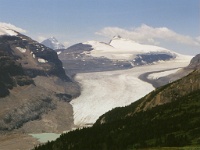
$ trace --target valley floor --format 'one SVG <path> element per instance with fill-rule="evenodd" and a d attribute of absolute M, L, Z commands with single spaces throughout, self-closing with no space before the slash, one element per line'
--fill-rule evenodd
<path fill-rule="evenodd" d="M 139 79 L 139 76 L 147 72 L 154 72 L 167 70 L 171 69 L 175 69 L 187 66 L 189 63 L 189 59 L 181 59 L 165 62 L 160 62 L 156 64 L 152 65 L 147 65 L 133 68 L 128 70 L 114 71 L 101 72 L 89 73 L 82 73 L 76 75 L 75 80 L 81 84 L 82 90 L 81 95 L 77 98 L 71 101 L 73 107 L 74 113 L 74 121 L 75 125 L 79 126 L 85 126 L 92 125 L 98 118 L 100 116 L 111 109 L 116 107 L 120 107 L 128 105 L 142 97 L 150 92 L 155 89 L 151 84 L 143 81 Z"/>

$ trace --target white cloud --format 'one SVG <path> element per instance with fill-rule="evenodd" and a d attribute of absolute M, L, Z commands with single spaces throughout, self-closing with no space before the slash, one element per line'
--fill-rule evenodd
<path fill-rule="evenodd" d="M 200 47 L 200 37 L 196 38 L 180 34 L 176 33 L 176 32 L 165 27 L 161 27 L 157 28 L 151 27 L 147 25 L 144 24 L 139 27 L 130 29 L 131 30 L 124 29 L 117 27 L 106 27 L 96 33 L 96 34 L 107 37 L 111 38 L 116 35 L 119 35 L 125 38 L 131 39 L 141 43 L 158 45 L 159 43 L 163 41 L 168 42 L 173 42 L 181 44 Z"/>

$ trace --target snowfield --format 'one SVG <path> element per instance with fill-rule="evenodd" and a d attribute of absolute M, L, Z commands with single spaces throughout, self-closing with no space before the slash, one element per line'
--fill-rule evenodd
<path fill-rule="evenodd" d="M 58 51 L 57 54 L 58 55 L 62 53 L 61 51 Z"/>
<path fill-rule="evenodd" d="M 155 88 L 150 84 L 139 79 L 138 77 L 142 74 L 148 72 L 179 68 L 180 67 L 184 67 L 188 65 L 190 61 L 191 57 L 183 57 L 185 56 L 166 62 L 160 62 L 156 64 L 152 65 L 148 65 L 137 67 L 127 70 L 115 71 L 101 72 L 89 73 L 85 73 L 77 74 L 75 78 L 81 85 L 82 89 L 82 93 L 78 98 L 74 99 L 70 102 L 72 104 L 74 112 L 74 121 L 75 125 L 80 126 L 86 126 L 94 123 L 101 115 L 110 110 L 114 108 L 128 105 L 142 97 L 153 90 Z"/>
<path fill-rule="evenodd" d="M 93 49 L 89 54 L 90 55 L 94 57 L 105 57 L 109 59 L 120 60 L 131 60 L 135 59 L 138 54 L 153 54 L 157 53 L 162 54 L 167 54 L 172 56 L 175 57 L 179 56 L 180 54 L 177 53 L 162 47 L 151 45 L 147 45 L 138 43 L 132 40 L 126 39 L 119 37 L 114 37 L 109 44 L 101 42 L 95 41 L 89 41 L 82 44 L 87 44 L 91 45 Z"/>
<path fill-rule="evenodd" d="M 40 58 L 38 58 L 38 62 L 43 63 L 49 62 L 47 60 Z"/>
<path fill-rule="evenodd" d="M 21 53 L 25 53 L 26 51 L 26 49 L 20 47 L 16 47 Z"/>

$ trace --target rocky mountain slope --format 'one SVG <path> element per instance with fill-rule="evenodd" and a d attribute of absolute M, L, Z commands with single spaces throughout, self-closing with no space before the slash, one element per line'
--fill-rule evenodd
<path fill-rule="evenodd" d="M 62 147 L 66 147 L 70 149 L 134 149 L 154 147 L 177 147 L 199 145 L 200 130 L 199 125 L 200 120 L 199 116 L 200 100 L 199 102 L 200 94 L 200 70 L 195 68 L 199 67 L 198 59 L 198 55 L 193 58 L 189 66 L 193 66 L 193 71 L 188 75 L 176 81 L 156 89 L 139 100 L 125 107 L 116 108 L 101 116 L 94 125 L 93 127 L 80 130 L 73 131 L 62 136 L 54 142 L 49 143 L 44 146 L 37 147 L 36 150 L 45 149 L 62 149 Z"/>
<path fill-rule="evenodd" d="M 78 73 L 89 72 L 103 71 L 128 69 L 128 68 L 132 68 L 131 64 L 128 61 L 124 60 L 125 61 L 111 60 L 110 59 L 103 57 L 94 57 L 90 55 L 90 52 L 93 50 L 92 45 L 83 43 L 78 43 L 66 49 L 58 50 L 57 51 L 59 58 L 62 61 L 65 68 L 65 70 L 68 74 L 73 75 Z"/>
<path fill-rule="evenodd" d="M 58 40 L 54 37 L 50 37 L 52 38 L 49 38 L 41 42 L 41 44 L 45 45 L 45 46 L 50 48 L 54 50 L 59 49 L 64 49 L 65 47 L 62 43 L 58 42 Z"/>
<path fill-rule="evenodd" d="M 0 28 L 1 33 L 0 40 L 0 102 L 0 132 L 16 131 L 28 133 L 41 132 L 61 132 L 70 129 L 73 125 L 73 112 L 72 107 L 68 102 L 73 98 L 79 95 L 79 88 L 77 84 L 71 81 L 69 77 L 66 75 L 61 62 L 58 58 L 56 52 L 49 48 L 16 31 L 5 23 L 4 26 Z"/>

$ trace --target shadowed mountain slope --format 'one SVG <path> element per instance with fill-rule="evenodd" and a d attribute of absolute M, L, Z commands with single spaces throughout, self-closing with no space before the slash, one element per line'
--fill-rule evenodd
<path fill-rule="evenodd" d="M 26 36 L 19 33 L 11 29 L 6 29 L 16 34 L 13 35 L 1 35 L 0 38 L 0 105 L 0 132 L 16 131 L 32 133 L 35 132 L 61 132 L 68 129 L 71 129 L 73 125 L 73 113 L 72 106 L 68 102 L 73 98 L 78 96 L 80 91 L 79 86 L 75 83 L 66 75 L 61 62 L 58 58 L 57 53 L 51 49 L 50 49 Z M 60 117 L 56 116 L 60 115 Z"/>

